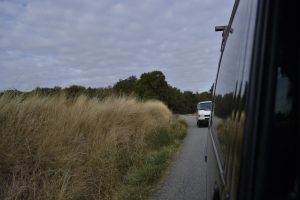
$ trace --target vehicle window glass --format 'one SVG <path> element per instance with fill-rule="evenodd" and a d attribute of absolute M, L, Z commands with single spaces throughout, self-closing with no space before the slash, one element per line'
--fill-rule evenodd
<path fill-rule="evenodd" d="M 198 110 L 211 110 L 211 102 L 206 102 L 208 103 L 199 103 L 197 107 L 198 107 Z"/>
<path fill-rule="evenodd" d="M 217 148 L 224 172 L 224 176 L 225 182 L 232 188 L 232 199 L 235 199 L 236 189 L 239 177 L 241 145 L 243 137 L 245 114 L 245 108 L 249 75 L 251 63 L 251 53 L 254 33 L 255 9 L 254 8 L 256 4 L 255 1 L 248 0 L 246 1 L 240 1 L 231 26 L 232 31 L 227 40 L 220 64 L 219 72 L 214 95 L 214 107 L 212 119 L 211 131 L 216 142 Z"/>
<path fill-rule="evenodd" d="M 288 191 L 289 195 L 298 196 L 295 194 L 299 193 L 299 175 L 297 179 L 297 174 L 299 174 L 298 158 L 299 148 L 299 117 L 297 120 L 297 115 L 299 115 L 299 89 L 299 76 L 300 62 L 299 58 L 300 52 L 299 41 L 299 31 L 296 29 L 292 29 L 296 21 L 295 14 L 298 10 L 290 8 L 296 4 L 283 4 L 283 9 L 280 22 L 278 26 L 278 44 L 276 50 L 276 56 L 277 60 L 275 61 L 277 69 L 276 84 L 275 89 L 273 117 L 272 116 L 271 130 L 272 138 L 271 142 L 272 152 L 277 158 L 270 161 L 270 166 L 272 166 L 272 172 L 279 175 L 270 180 L 274 186 L 272 187 L 279 187 L 283 191 Z"/>

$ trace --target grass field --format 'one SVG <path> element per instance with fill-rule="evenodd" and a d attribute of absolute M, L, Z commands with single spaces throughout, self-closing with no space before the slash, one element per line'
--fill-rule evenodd
<path fill-rule="evenodd" d="M 173 154 L 186 134 L 186 124 L 171 113 L 165 105 L 157 101 L 142 102 L 133 98 L 119 97 L 110 97 L 103 100 L 91 99 L 81 96 L 71 101 L 63 95 L 48 97 L 33 96 L 24 98 L 20 96 L 12 97 L 4 94 L 0 98 L 0 199 L 145 199 L 151 194 Z"/>

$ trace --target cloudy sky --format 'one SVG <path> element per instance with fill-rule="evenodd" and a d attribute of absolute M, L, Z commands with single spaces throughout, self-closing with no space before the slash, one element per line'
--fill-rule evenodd
<path fill-rule="evenodd" d="M 11 89 L 30 90 L 38 86 L 43 87 L 81 85 L 95 87 L 103 87 L 111 85 L 120 79 L 124 79 L 131 75 L 139 77 L 142 73 L 157 70 L 162 71 L 166 76 L 168 83 L 182 90 L 203 91 L 208 90 L 213 82 L 216 74 L 221 38 L 221 33 L 214 32 L 214 26 L 226 24 L 229 19 L 234 0 L 0 0 L 0 90 Z"/>

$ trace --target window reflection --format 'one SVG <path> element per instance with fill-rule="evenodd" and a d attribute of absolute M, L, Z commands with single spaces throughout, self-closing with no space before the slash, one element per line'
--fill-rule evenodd
<path fill-rule="evenodd" d="M 290 82 L 288 78 L 282 71 L 282 67 L 279 67 L 278 69 L 276 95 L 275 107 L 275 111 L 276 115 L 283 117 L 288 115 L 290 112 L 292 107 L 292 103 L 291 99 L 287 99 L 290 86 Z"/>

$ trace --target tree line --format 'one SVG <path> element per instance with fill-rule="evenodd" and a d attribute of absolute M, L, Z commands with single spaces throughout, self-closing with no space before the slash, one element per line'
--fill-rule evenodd
<path fill-rule="evenodd" d="M 135 76 L 131 76 L 124 80 L 120 80 L 112 86 L 104 88 L 93 88 L 89 87 L 87 88 L 82 86 L 76 85 L 64 88 L 59 87 L 49 88 L 42 88 L 38 87 L 30 92 L 21 92 L 17 90 L 9 90 L 5 91 L 0 94 L 8 93 L 13 96 L 22 94 L 24 96 L 37 95 L 48 96 L 55 95 L 63 93 L 71 100 L 81 95 L 85 95 L 91 98 L 103 99 L 108 96 L 115 95 L 132 95 L 142 100 L 147 100 L 154 99 L 159 100 L 163 102 L 175 113 L 181 114 L 192 113 L 196 111 L 196 106 L 197 102 L 202 101 L 211 100 L 211 96 L 212 88 L 208 91 L 200 93 L 195 93 L 191 91 L 180 91 L 178 88 L 174 87 L 167 83 L 165 76 L 161 71 L 151 71 L 153 72 L 143 73 L 139 79 Z"/>

